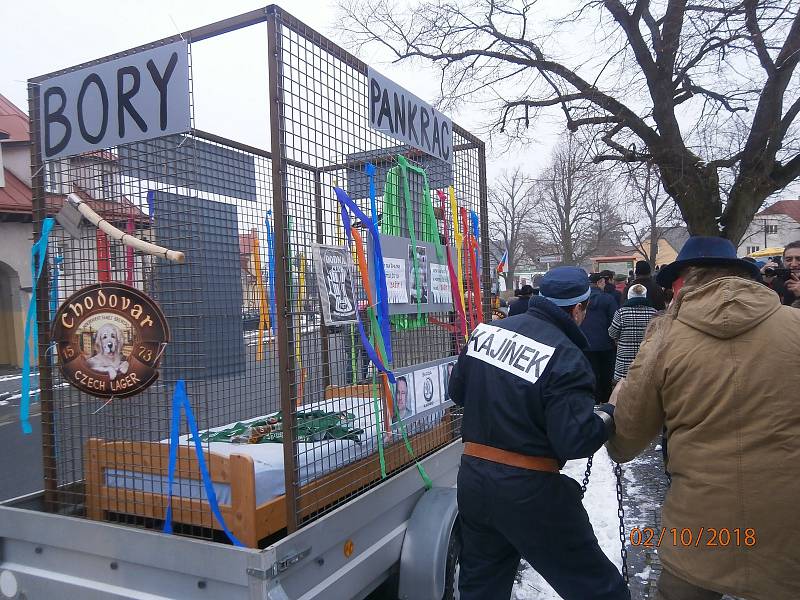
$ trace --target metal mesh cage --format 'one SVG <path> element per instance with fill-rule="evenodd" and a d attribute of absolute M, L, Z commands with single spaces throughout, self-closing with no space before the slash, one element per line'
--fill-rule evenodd
<path fill-rule="evenodd" d="M 303 525 L 458 438 L 461 418 L 450 402 L 420 412 L 408 406 L 411 417 L 391 423 L 386 414 L 397 402 L 368 360 L 355 325 L 328 327 L 323 322 L 312 256 L 313 244 L 346 245 L 348 241 L 333 186 L 343 187 L 363 210 L 371 208 L 365 165 L 376 166 L 376 202 L 381 214 L 389 195 L 404 197 L 398 182 L 407 181 L 414 227 L 437 243 L 454 238 L 452 215 L 440 209 L 435 190 L 454 185 L 459 205 L 479 215 L 481 233 L 486 231 L 485 160 L 483 142 L 454 125 L 453 165 L 428 157 L 368 127 L 366 65 L 279 9 L 272 7 L 184 34 L 191 45 L 234 29 L 266 21 L 270 94 L 270 152 L 197 130 L 42 163 L 37 140 L 33 152 L 34 228 L 38 237 L 44 218 L 57 213 L 67 194 L 75 193 L 109 223 L 134 236 L 185 253 L 185 264 L 176 264 L 129 249 L 84 221 L 77 238 L 56 226 L 50 239 L 47 269 L 37 286 L 43 449 L 46 500 L 49 510 L 155 528 L 163 526 L 168 489 L 167 468 L 173 392 L 177 381 L 184 380 L 199 429 L 227 428 L 280 412 L 282 444 L 258 444 L 282 469 L 259 474 L 258 459 L 241 453 L 241 445 L 205 439 L 203 446 L 224 522 L 250 546 Z M 166 316 L 172 336 L 161 361 L 159 381 L 140 394 L 111 401 L 84 395 L 62 378 L 48 332 L 56 308 L 81 287 L 100 281 L 127 283 L 154 298 Z M 411 371 L 427 368 L 442 400 L 446 400 L 446 358 L 455 356 L 464 339 L 453 330 L 454 312 L 444 311 L 417 318 L 392 317 L 393 370 L 406 379 L 406 400 L 430 391 L 413 388 Z M 182 425 L 172 503 L 176 532 L 222 541 L 220 521 L 212 515 L 188 432 Z M 345 416 L 352 438 L 332 439 L 308 417 L 316 410 Z M 488 241 L 483 234 L 479 254 L 484 315 L 488 315 Z M 39 139 L 38 81 L 29 86 L 33 140 Z M 437 232 L 424 231 L 422 208 L 424 201 L 436 206 Z M 357 269 L 353 276 L 362 320 L 367 321 L 365 286 Z M 378 216 L 382 232 L 408 238 L 408 221 L 394 231 Z M 405 156 L 411 167 L 398 179 L 398 156 Z M 472 281 L 464 281 L 468 297 L 477 298 Z M 89 353 L 94 331 L 83 333 Z M 123 334 L 122 351 L 130 350 L 132 341 Z M 357 223 L 368 252 L 366 228 Z"/>

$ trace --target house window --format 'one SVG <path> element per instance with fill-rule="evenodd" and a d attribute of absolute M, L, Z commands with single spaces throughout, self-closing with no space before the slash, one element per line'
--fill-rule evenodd
<path fill-rule="evenodd" d="M 45 178 L 45 186 L 46 192 L 57 194 L 62 193 L 63 175 L 60 161 L 46 161 Z"/>
<path fill-rule="evenodd" d="M 109 166 L 105 165 L 102 168 L 101 178 L 102 177 L 103 198 L 110 201 L 115 199 L 115 177 L 113 172 Z"/>
<path fill-rule="evenodd" d="M 756 252 L 760 250 L 760 246 L 747 246 L 746 249 L 746 254 L 750 254 L 754 252 Z"/>
<path fill-rule="evenodd" d="M 116 273 L 122 273 L 125 271 L 126 263 L 126 250 L 124 245 L 115 240 L 110 240 L 109 250 L 110 248 L 110 260 L 112 271 Z"/>
<path fill-rule="evenodd" d="M 776 224 L 773 224 L 769 225 L 765 225 L 765 233 L 771 235 L 776 235 L 778 232 L 778 225 Z"/>

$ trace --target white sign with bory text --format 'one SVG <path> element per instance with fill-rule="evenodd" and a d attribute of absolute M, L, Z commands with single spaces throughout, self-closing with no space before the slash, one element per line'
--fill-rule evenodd
<path fill-rule="evenodd" d="M 369 120 L 371 128 L 388 135 L 447 163 L 452 163 L 453 155 L 453 136 L 452 121 L 430 105 L 395 83 L 368 67 Z"/>
<path fill-rule="evenodd" d="M 42 158 L 48 160 L 188 131 L 190 127 L 189 75 L 187 42 L 179 41 L 47 79 L 40 83 L 39 107 L 41 136 Z"/>

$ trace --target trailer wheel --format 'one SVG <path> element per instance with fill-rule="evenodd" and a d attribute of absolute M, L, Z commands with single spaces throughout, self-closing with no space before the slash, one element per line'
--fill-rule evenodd
<path fill-rule="evenodd" d="M 445 587 L 442 600 L 458 600 L 460 597 L 458 585 L 460 566 L 461 541 L 459 524 L 457 520 L 452 530 L 448 544 L 448 548 L 445 575 Z"/>

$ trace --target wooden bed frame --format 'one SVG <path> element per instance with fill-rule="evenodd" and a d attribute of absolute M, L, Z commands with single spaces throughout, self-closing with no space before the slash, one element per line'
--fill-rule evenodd
<path fill-rule="evenodd" d="M 86 514 L 93 520 L 103 520 L 111 513 L 163 520 L 166 512 L 167 496 L 163 494 L 105 486 L 105 470 L 113 470 L 152 474 L 156 477 L 168 477 L 169 445 L 157 442 L 107 441 L 93 438 L 86 442 L 84 458 L 86 479 Z M 242 543 L 253 548 L 258 547 L 258 542 L 286 527 L 286 503 L 283 494 L 257 506 L 253 459 L 248 455 L 232 454 L 228 457 L 205 451 L 205 459 L 213 482 L 231 485 L 231 503 L 220 507 L 220 511 L 227 526 Z M 379 457 L 377 451 L 368 456 L 334 470 L 302 486 L 297 499 L 300 518 L 306 517 L 379 480 L 381 476 Z M 206 501 L 172 495 L 173 522 L 222 530 Z M 433 427 L 409 437 L 416 457 L 420 457 L 454 440 L 447 411 L 441 422 Z M 200 481 L 199 466 L 193 447 L 179 446 L 175 479 Z M 384 452 L 387 473 L 397 471 L 413 462 L 400 439 L 386 446 Z M 371 385 L 327 389 L 325 399 L 340 397 L 372 397 Z"/>

